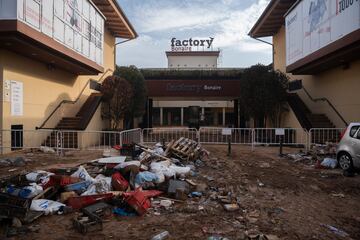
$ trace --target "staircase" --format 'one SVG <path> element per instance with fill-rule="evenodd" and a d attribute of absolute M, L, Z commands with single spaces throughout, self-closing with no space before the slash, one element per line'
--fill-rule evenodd
<path fill-rule="evenodd" d="M 292 93 L 288 95 L 288 103 L 302 127 L 308 130 L 308 131 L 313 128 L 335 128 L 335 126 L 325 114 L 318 114 L 312 113 L 309 109 L 301 99 L 296 93 Z M 334 129 L 335 130 L 317 131 L 312 134 L 312 142 L 321 143 L 329 142 L 333 142 L 334 140 L 339 139 L 341 132 Z"/>
<path fill-rule="evenodd" d="M 102 93 L 92 93 L 87 99 L 75 117 L 65 117 L 60 120 L 55 129 L 62 130 L 63 144 L 63 148 L 78 148 L 78 135 L 76 131 L 85 130 L 87 126 L 91 120 L 97 109 L 101 101 L 102 97 Z M 52 147 L 56 146 L 56 141 L 57 137 L 56 135 L 56 131 L 53 131 L 46 139 L 43 145 Z"/>

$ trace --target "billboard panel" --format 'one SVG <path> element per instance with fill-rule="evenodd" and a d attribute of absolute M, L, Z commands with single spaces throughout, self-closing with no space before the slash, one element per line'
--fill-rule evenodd
<path fill-rule="evenodd" d="M 286 37 L 286 60 L 287 66 L 317 51 L 335 41 L 340 39 L 348 34 L 357 30 L 360 28 L 360 1 L 356 0 L 303 0 L 285 17 Z"/>
<path fill-rule="evenodd" d="M 88 0 L 18 0 L 17 15 L 18 20 L 23 21 L 33 28 L 43 33 L 68 47 L 100 65 L 102 65 L 103 59 L 104 24 L 104 19 L 103 17 Z"/>

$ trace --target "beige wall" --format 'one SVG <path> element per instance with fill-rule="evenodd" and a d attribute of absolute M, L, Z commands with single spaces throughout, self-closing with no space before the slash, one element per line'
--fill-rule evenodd
<path fill-rule="evenodd" d="M 292 79 L 302 79 L 303 85 L 314 98 L 319 98 L 326 97 L 332 103 L 345 119 L 348 122 L 360 121 L 360 99 L 358 96 L 358 92 L 360 88 L 360 60 L 350 63 L 350 68 L 344 70 L 341 66 L 321 73 L 316 75 L 297 75 L 287 74 Z M 286 58 L 285 51 L 286 47 L 285 42 L 285 29 L 283 26 L 273 38 L 274 48 L 274 68 L 283 72 L 285 72 L 286 64 Z M 322 102 L 314 103 L 306 96 L 303 90 L 299 90 L 298 94 L 313 113 L 325 113 L 337 127 L 343 127 L 344 125 L 340 119 L 329 106 L 327 103 Z M 288 123 L 295 127 L 299 124 L 293 119 L 292 123 L 288 122 Z"/>
<path fill-rule="evenodd" d="M 60 69 L 48 70 L 45 64 L 0 48 L 0 69 L 3 76 L 2 83 L 2 87 L 5 80 L 13 80 L 23 82 L 23 116 L 19 117 L 10 116 L 10 102 L 6 102 L 2 101 L 2 108 L 3 116 L 2 129 L 10 129 L 12 124 L 23 124 L 25 130 L 33 130 L 42 123 L 62 100 L 75 100 L 79 95 L 90 78 L 97 80 L 103 75 L 93 76 L 78 76 Z M 106 30 L 104 37 L 104 69 L 114 69 L 114 48 L 115 38 Z M 54 127 L 61 117 L 75 114 L 92 91 L 88 85 L 81 98 L 80 104 L 75 105 L 65 104 L 66 108 L 60 109 L 51 122 L 49 127 Z M 100 127 L 94 126 L 94 128 L 99 128 Z"/>
<path fill-rule="evenodd" d="M 168 56 L 168 67 L 171 68 L 216 68 L 217 66 L 217 56 Z"/>

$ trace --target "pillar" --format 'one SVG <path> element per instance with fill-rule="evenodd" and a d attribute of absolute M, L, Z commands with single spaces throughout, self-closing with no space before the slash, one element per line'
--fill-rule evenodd
<path fill-rule="evenodd" d="M 223 107 L 223 126 L 227 125 L 225 124 L 226 118 L 226 109 L 227 108 Z"/>
<path fill-rule="evenodd" d="M 161 106 L 160 111 L 160 126 L 163 126 L 163 109 Z"/>
<path fill-rule="evenodd" d="M 185 108 L 181 107 L 181 126 L 184 126 L 184 109 Z"/>
<path fill-rule="evenodd" d="M 145 126 L 148 128 L 152 128 L 153 109 L 153 99 L 148 99 L 146 106 L 146 107 Z"/>
<path fill-rule="evenodd" d="M 234 114 L 233 115 L 233 124 L 235 128 L 238 128 L 239 126 L 239 101 L 240 100 L 236 99 L 234 101 L 234 106 L 233 110 Z"/>

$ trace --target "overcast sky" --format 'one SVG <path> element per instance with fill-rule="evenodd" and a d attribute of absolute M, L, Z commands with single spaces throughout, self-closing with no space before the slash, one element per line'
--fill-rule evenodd
<path fill-rule="evenodd" d="M 134 65 L 138 67 L 167 67 L 167 62 L 165 51 L 170 50 L 170 42 L 171 38 L 176 37 L 177 39 L 204 38 L 214 37 L 214 48 L 220 48 L 222 52 L 220 63 L 220 67 L 245 67 L 253 65 L 257 63 L 270 64 L 272 60 L 271 51 L 271 46 L 252 39 L 247 35 L 249 31 L 267 5 L 270 0 L 117 0 L 137 32 L 139 36 L 138 38 L 129 42 L 122 44 L 117 47 L 117 65 Z"/>

